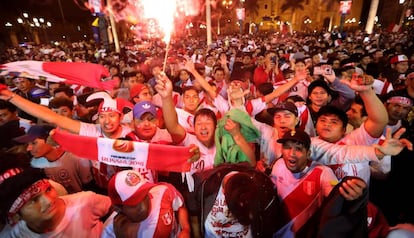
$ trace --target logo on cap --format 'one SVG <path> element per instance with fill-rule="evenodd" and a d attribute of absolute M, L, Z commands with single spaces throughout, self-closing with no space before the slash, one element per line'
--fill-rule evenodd
<path fill-rule="evenodd" d="M 152 107 L 148 104 L 144 104 L 143 103 L 142 108 L 146 109 L 150 109 Z"/>
<path fill-rule="evenodd" d="M 130 186 L 135 186 L 141 182 L 141 178 L 137 174 L 132 172 L 128 172 L 125 179 L 126 184 Z"/>

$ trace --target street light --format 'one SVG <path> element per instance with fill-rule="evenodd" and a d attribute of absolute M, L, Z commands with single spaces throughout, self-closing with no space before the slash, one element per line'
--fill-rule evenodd
<path fill-rule="evenodd" d="M 22 13 L 23 18 L 18 16 L 17 21 L 17 22 L 24 27 L 25 31 L 30 33 L 31 36 L 33 41 L 38 44 L 40 42 L 39 38 L 38 33 L 35 29 L 36 28 L 42 28 L 44 34 L 45 42 L 48 42 L 48 37 L 46 29 L 51 27 L 52 26 L 51 22 L 45 20 L 45 18 L 41 17 L 34 17 L 30 19 L 28 13 L 24 12 L 25 13 Z M 25 35 L 24 39 L 26 40 L 27 38 Z"/>
<path fill-rule="evenodd" d="M 312 22 L 312 20 L 308 18 L 305 20 L 304 19 L 304 24 L 311 24 Z"/>
<path fill-rule="evenodd" d="M 223 0 L 222 3 L 223 6 L 227 9 L 231 8 L 230 7 L 233 3 L 233 1 L 231 0 Z"/>
<path fill-rule="evenodd" d="M 313 23 L 312 22 L 312 20 L 310 18 L 306 18 L 303 23 L 304 23 L 306 32 L 310 31 L 309 30 L 309 24 Z"/>

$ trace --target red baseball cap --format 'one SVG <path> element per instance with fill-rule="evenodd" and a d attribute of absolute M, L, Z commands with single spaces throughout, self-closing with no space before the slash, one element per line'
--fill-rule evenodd
<path fill-rule="evenodd" d="M 139 95 L 141 91 L 145 89 L 146 88 L 148 88 L 147 85 L 140 83 L 139 83 L 135 85 L 130 89 L 129 94 L 131 95 L 129 96 L 130 100 L 135 97 Z"/>
<path fill-rule="evenodd" d="M 405 55 L 397 55 L 393 57 L 392 57 L 390 61 L 391 65 L 392 64 L 403 62 L 408 62 L 409 60 L 407 56 Z"/>
<path fill-rule="evenodd" d="M 108 195 L 114 205 L 122 205 L 133 206 L 138 204 L 143 201 L 149 190 L 155 186 L 155 184 L 149 182 L 138 172 L 134 170 L 123 170 L 114 175 L 110 180 L 108 186 Z"/>

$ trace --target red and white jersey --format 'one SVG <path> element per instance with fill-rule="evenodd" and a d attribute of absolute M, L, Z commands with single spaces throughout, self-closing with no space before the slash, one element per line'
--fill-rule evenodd
<path fill-rule="evenodd" d="M 394 90 L 392 83 L 386 80 L 384 81 L 376 79 L 375 78 L 373 85 L 374 90 L 377 95 L 385 95 L 390 92 Z"/>
<path fill-rule="evenodd" d="M 284 101 L 285 101 L 287 97 L 297 95 L 301 97 L 305 100 L 307 99 L 308 95 L 308 87 L 310 83 L 306 80 L 301 80 L 293 86 L 285 93 L 281 95 L 272 101 L 273 104 L 277 104 L 277 102 Z M 281 86 L 288 82 L 290 80 L 286 80 L 278 82 L 277 82 L 273 84 L 274 89 L 276 89 Z"/>
<path fill-rule="evenodd" d="M 294 237 L 293 224 L 296 230 L 303 226 L 307 221 L 320 207 L 322 203 L 332 190 L 334 186 L 338 181 L 330 168 L 313 161 L 304 171 L 297 173 L 293 173 L 287 169 L 284 159 L 278 159 L 274 165 L 270 176 L 272 181 L 276 185 L 278 196 L 292 220 L 275 233 L 274 237 Z"/>
<path fill-rule="evenodd" d="M 304 131 L 307 132 L 310 137 L 316 136 L 316 132 L 314 126 L 310 112 L 308 108 L 305 104 L 295 103 L 296 106 L 298 110 L 299 124 L 299 129 Z"/>
<path fill-rule="evenodd" d="M 150 238 L 177 237 L 179 230 L 178 220 L 175 215 L 175 212 L 184 205 L 184 200 L 181 195 L 172 185 L 165 183 L 158 184 L 149 191 L 150 195 L 150 212 L 147 218 L 139 223 L 139 227 L 136 238 Z M 115 217 L 116 213 L 110 216 L 105 223 L 104 230 L 101 237 L 104 238 L 115 238 L 113 223 L 113 218 Z"/>
<path fill-rule="evenodd" d="M 246 101 L 244 105 L 239 106 L 235 106 L 231 105 L 231 101 L 230 103 L 229 101 L 230 109 L 237 108 L 241 110 L 246 111 L 252 118 L 262 111 L 267 108 L 267 105 L 264 99 L 264 97 L 260 97 L 250 100 Z"/>
<path fill-rule="evenodd" d="M 217 94 L 221 95 L 223 98 L 227 100 L 228 99 L 227 88 L 228 90 L 228 85 L 226 81 L 224 80 L 220 82 L 213 81 L 216 85 L 216 90 Z"/>
<path fill-rule="evenodd" d="M 252 233 L 249 225 L 243 225 L 239 223 L 237 219 L 233 216 L 228 207 L 223 190 L 223 185 L 221 185 L 217 195 L 214 203 L 209 213 L 206 218 L 204 225 L 205 229 L 205 237 L 211 238 L 232 237 L 236 237 L 245 238 L 252 237 Z M 231 176 L 238 172 L 231 172 L 224 177 Z"/>
<path fill-rule="evenodd" d="M 180 108 L 175 108 L 177 113 L 178 121 L 179 124 L 188 132 L 192 134 L 194 134 L 194 115 Z"/>
<path fill-rule="evenodd" d="M 203 99 L 200 104 L 199 108 L 207 108 L 211 110 L 215 113 L 217 120 L 221 119 L 223 115 L 229 111 L 229 106 L 228 101 L 218 94 L 216 98 L 211 102 L 209 102 L 207 98 L 203 98 Z"/>

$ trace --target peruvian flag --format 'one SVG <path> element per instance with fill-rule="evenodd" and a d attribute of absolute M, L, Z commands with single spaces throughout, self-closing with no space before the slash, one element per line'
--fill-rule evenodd
<path fill-rule="evenodd" d="M 102 80 L 111 76 L 108 71 L 103 65 L 90 63 L 78 62 L 48 62 L 28 60 L 26 61 L 17 61 L 0 65 L 0 70 L 4 71 L 7 73 L 13 73 L 17 72 L 18 76 L 36 79 L 44 77 L 46 81 L 57 82 L 63 82 L 69 84 L 81 85 L 104 90 L 111 90 L 118 84 L 117 80 Z"/>
<path fill-rule="evenodd" d="M 145 168 L 156 170 L 179 172 L 186 172 L 190 171 L 191 164 L 187 160 L 193 155 L 189 151 L 190 147 L 156 144 L 152 144 L 132 141 L 82 136 L 69 133 L 58 129 L 53 132 L 52 137 L 63 149 L 83 158 L 98 161 L 106 164 L 124 167 Z"/>

